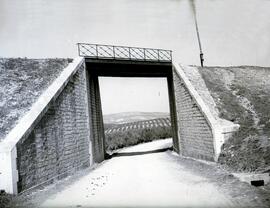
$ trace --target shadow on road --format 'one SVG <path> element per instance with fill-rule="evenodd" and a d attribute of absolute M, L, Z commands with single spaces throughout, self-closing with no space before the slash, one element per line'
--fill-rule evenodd
<path fill-rule="evenodd" d="M 113 155 L 106 154 L 106 159 L 110 159 L 114 157 L 118 157 L 133 156 L 143 155 L 148 154 L 157 153 L 164 152 L 168 150 L 171 150 L 172 152 L 173 148 L 174 147 L 169 147 L 161 149 L 147 151 L 131 152 L 115 153 L 111 154 Z"/>

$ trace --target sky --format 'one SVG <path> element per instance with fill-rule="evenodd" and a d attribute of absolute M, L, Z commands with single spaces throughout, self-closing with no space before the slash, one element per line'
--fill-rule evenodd
<path fill-rule="evenodd" d="M 102 107 L 103 114 L 109 114 L 123 112 L 132 112 L 136 111 L 145 112 L 169 112 L 169 106 L 168 91 L 167 82 L 166 78 L 138 78 L 108 77 L 99 77 Z"/>

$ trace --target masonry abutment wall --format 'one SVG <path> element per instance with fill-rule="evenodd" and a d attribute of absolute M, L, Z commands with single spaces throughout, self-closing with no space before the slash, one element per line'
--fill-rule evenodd
<path fill-rule="evenodd" d="M 214 140 L 211 128 L 208 122 L 203 114 L 197 105 L 194 99 L 191 95 L 182 79 L 174 69 L 173 75 L 175 88 L 176 105 L 178 122 L 178 127 L 180 154 L 186 156 L 207 160 L 214 161 L 214 157 L 215 155 L 214 150 L 214 146 L 213 142 Z"/>
<path fill-rule="evenodd" d="M 58 98 L 52 103 L 49 109 L 38 124 L 27 138 L 20 140 L 17 146 L 17 164 L 19 176 L 18 187 L 19 192 L 27 189 L 39 184 L 46 182 L 51 179 L 55 178 L 57 179 L 65 176 L 79 169 L 90 166 L 89 141 L 90 136 L 89 131 L 87 110 L 86 89 L 86 83 L 85 70 L 83 64 L 78 71 L 69 82 Z"/>
<path fill-rule="evenodd" d="M 103 124 L 102 110 L 101 105 L 100 93 L 98 77 L 94 75 L 93 75 L 88 71 L 89 80 L 90 104 L 89 102 L 90 107 L 90 111 L 91 119 L 90 117 L 91 123 L 91 138 L 92 144 L 93 158 L 93 162 L 99 163 L 103 161 L 105 158 L 105 136 Z"/>

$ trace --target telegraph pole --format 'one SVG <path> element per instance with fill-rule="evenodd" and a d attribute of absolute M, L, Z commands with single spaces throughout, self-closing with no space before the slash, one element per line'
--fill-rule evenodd
<path fill-rule="evenodd" d="M 199 57 L 200 55 L 200 59 L 201 67 L 203 67 L 204 57 L 203 57 L 204 55 L 202 49 L 202 47 L 200 37 L 198 25 L 196 12 L 196 8 L 195 5 L 194 0 L 191 0 L 193 15 L 194 15 L 194 19 L 196 30 L 197 37 L 199 46 L 200 53 Z"/>

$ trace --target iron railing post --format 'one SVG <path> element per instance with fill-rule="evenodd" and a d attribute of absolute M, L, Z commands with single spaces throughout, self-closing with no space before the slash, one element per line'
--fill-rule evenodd
<path fill-rule="evenodd" d="M 113 46 L 113 57 L 115 60 L 115 46 Z"/>
<path fill-rule="evenodd" d="M 98 45 L 96 45 L 96 55 L 98 59 Z"/>
<path fill-rule="evenodd" d="M 146 59 L 145 48 L 143 49 L 144 55 L 144 61 L 146 61 Z"/>
<path fill-rule="evenodd" d="M 161 50 L 157 50 L 158 52 L 158 61 L 160 61 L 160 56 L 159 51 Z"/>

